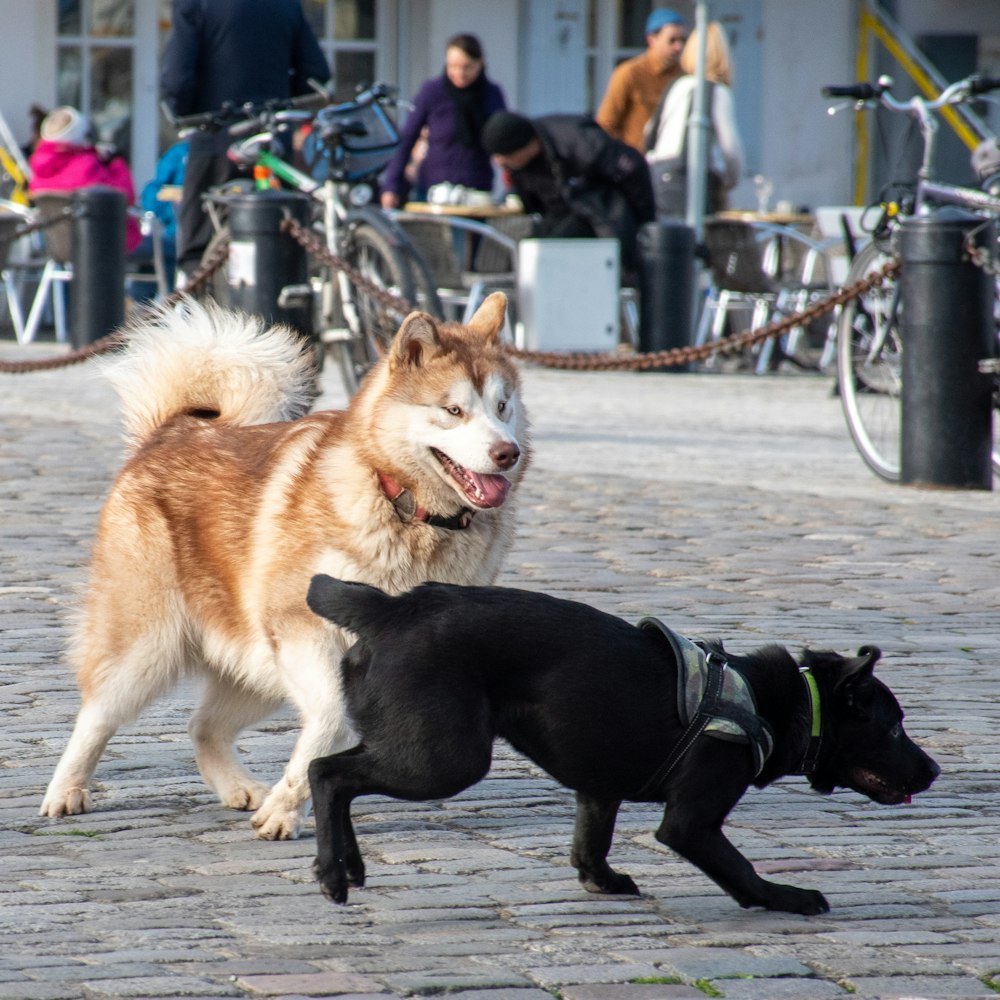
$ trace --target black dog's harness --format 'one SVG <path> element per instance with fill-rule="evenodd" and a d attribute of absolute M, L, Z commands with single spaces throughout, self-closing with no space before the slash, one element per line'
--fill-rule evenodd
<path fill-rule="evenodd" d="M 646 617 L 638 622 L 638 627 L 658 630 L 669 642 L 678 665 L 678 711 L 686 729 L 668 756 L 639 792 L 641 798 L 658 788 L 702 733 L 721 739 L 749 744 L 754 757 L 755 777 L 759 775 L 772 751 L 774 742 L 772 729 L 757 711 L 753 692 L 743 675 L 728 664 L 724 657 L 675 633 L 656 618 Z"/>

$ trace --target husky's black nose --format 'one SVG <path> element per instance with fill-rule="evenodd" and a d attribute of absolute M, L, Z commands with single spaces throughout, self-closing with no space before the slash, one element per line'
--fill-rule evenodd
<path fill-rule="evenodd" d="M 497 467 L 504 470 L 509 469 L 515 465 L 519 459 L 520 455 L 520 450 L 517 444 L 513 442 L 497 442 L 490 446 L 489 453 L 490 457 Z"/>

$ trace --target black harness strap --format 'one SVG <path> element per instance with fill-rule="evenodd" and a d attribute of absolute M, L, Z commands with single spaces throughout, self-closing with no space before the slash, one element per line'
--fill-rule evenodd
<path fill-rule="evenodd" d="M 669 755 L 640 790 L 639 797 L 643 798 L 660 786 L 712 719 L 718 712 L 719 697 L 722 692 L 724 659 L 711 652 L 706 655 L 707 675 L 705 691 L 697 712 L 692 717 L 687 728 Z"/>

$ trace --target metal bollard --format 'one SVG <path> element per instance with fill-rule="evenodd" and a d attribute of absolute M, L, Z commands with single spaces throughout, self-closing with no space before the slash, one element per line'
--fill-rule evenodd
<path fill-rule="evenodd" d="M 640 298 L 639 349 L 643 352 L 652 352 L 690 346 L 692 342 L 695 234 L 693 229 L 678 221 L 662 219 L 642 226 L 638 235 L 640 262 Z M 678 372 L 688 371 L 691 367 L 685 364 L 659 368 L 654 370 Z"/>
<path fill-rule="evenodd" d="M 104 337 L 122 324 L 125 316 L 125 256 L 126 198 L 120 190 L 103 185 L 76 190 L 72 198 L 71 250 L 73 273 L 71 288 L 71 344 L 78 348 Z"/>
<path fill-rule="evenodd" d="M 269 323 L 286 323 L 311 338 L 313 330 L 311 297 L 308 280 L 308 256 L 305 248 L 279 227 L 287 211 L 302 224 L 308 223 L 310 201 L 305 195 L 279 190 L 265 190 L 234 196 L 228 200 L 228 220 L 231 236 L 227 274 L 232 306 L 259 315 Z"/>
<path fill-rule="evenodd" d="M 978 360 L 992 356 L 994 280 L 992 276 L 964 257 L 963 245 L 968 234 L 975 230 L 978 245 L 993 246 L 996 238 L 993 224 L 955 208 L 944 208 L 928 216 L 909 218 L 902 223 L 900 246 L 902 260 L 900 330 L 903 343 L 901 449 L 901 483 L 992 490 L 992 385 L 989 377 L 978 372 Z"/>

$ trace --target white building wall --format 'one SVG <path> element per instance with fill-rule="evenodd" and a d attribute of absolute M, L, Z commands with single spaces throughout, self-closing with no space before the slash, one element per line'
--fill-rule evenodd
<path fill-rule="evenodd" d="M 40 3 L 36 0 L 0 0 L 0 25 L 5 25 L 0 42 L 0 109 L 15 137 L 21 145 L 27 144 L 31 135 L 29 109 L 34 103 L 50 109 L 54 104 L 56 89 L 55 64 L 55 46 L 56 4 Z"/>

